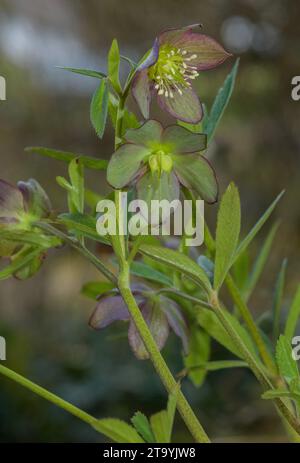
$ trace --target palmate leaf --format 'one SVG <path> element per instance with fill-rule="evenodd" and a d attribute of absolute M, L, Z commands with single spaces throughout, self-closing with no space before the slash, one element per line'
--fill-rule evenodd
<path fill-rule="evenodd" d="M 91 102 L 90 111 L 90 116 L 91 122 L 99 138 L 102 138 L 105 130 L 106 123 L 108 110 L 109 92 L 106 78 L 105 80 L 103 78 L 94 94 Z"/>
<path fill-rule="evenodd" d="M 233 262 L 233 258 L 235 254 L 238 242 L 241 221 L 240 200 L 238 191 L 234 184 L 231 183 L 224 194 L 222 198 L 218 214 L 216 237 L 216 253 L 215 260 L 214 283 L 214 289 L 219 290 Z"/>
<path fill-rule="evenodd" d="M 10 264 L 0 271 L 0 281 L 8 278 L 22 270 L 33 262 L 35 258 L 39 256 L 43 252 L 44 248 L 30 248 L 23 252 L 22 252 L 13 259 Z"/>
<path fill-rule="evenodd" d="M 219 91 L 215 99 L 211 109 L 208 116 L 204 117 L 202 128 L 204 133 L 206 133 L 208 137 L 208 141 L 211 140 L 218 125 L 222 117 L 232 95 L 235 83 L 239 63 L 239 59 L 237 59 L 231 71 L 226 78 L 222 87 Z"/>
<path fill-rule="evenodd" d="M 108 161 L 89 156 L 87 156 L 70 152 L 53 149 L 49 148 L 41 147 L 28 147 L 24 149 L 27 152 L 39 154 L 39 155 L 52 158 L 58 160 L 69 163 L 75 159 L 80 159 L 83 166 L 90 169 L 97 170 L 105 170 L 108 164 Z"/>

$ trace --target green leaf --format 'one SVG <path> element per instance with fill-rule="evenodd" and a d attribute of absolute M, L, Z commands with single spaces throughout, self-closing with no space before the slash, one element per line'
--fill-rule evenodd
<path fill-rule="evenodd" d="M 234 262 L 240 255 L 240 254 L 244 252 L 248 247 L 257 234 L 261 229 L 275 208 L 284 193 L 284 191 L 282 191 L 275 199 L 263 215 L 253 227 L 247 235 L 242 241 L 239 245 L 237 249 L 234 258 Z"/>
<path fill-rule="evenodd" d="M 21 244 L 26 244 L 38 246 L 45 249 L 58 246 L 62 243 L 60 239 L 56 237 L 48 236 L 36 232 L 30 231 L 10 229 L 6 229 L 2 230 L 0 229 L 0 240 L 12 241 Z"/>
<path fill-rule="evenodd" d="M 3 280 L 8 278 L 28 265 L 39 255 L 40 255 L 43 250 L 39 248 L 40 249 L 34 249 L 30 248 L 25 252 L 20 253 L 20 254 L 13 258 L 12 262 L 3 269 L 0 272 L 0 280 Z"/>
<path fill-rule="evenodd" d="M 177 396 L 179 389 L 179 383 L 175 390 L 169 395 L 168 400 L 167 409 L 157 413 L 151 416 L 150 419 L 151 427 L 155 437 L 156 443 L 170 443 L 171 441 L 172 432 L 175 414 L 176 410 Z"/>
<path fill-rule="evenodd" d="M 109 94 L 108 90 L 107 81 L 103 79 L 94 94 L 91 102 L 90 113 L 90 118 L 93 126 L 98 136 L 102 138 L 104 133 L 106 124 L 108 108 L 108 104 Z"/>
<path fill-rule="evenodd" d="M 97 431 L 102 433 L 110 439 L 117 443 L 144 443 L 144 441 L 134 428 L 134 427 L 121 420 L 117 419 L 109 418 L 101 419 L 96 422 L 93 426 Z"/>
<path fill-rule="evenodd" d="M 122 89 L 120 83 L 119 77 L 120 55 L 119 50 L 118 43 L 116 39 L 112 40 L 112 44 L 108 54 L 108 76 L 113 87 L 117 94 L 121 94 L 122 93 Z"/>
<path fill-rule="evenodd" d="M 103 236 L 99 235 L 96 230 L 96 218 L 92 217 L 88 215 L 77 213 L 79 214 L 62 214 L 58 216 L 59 220 L 63 223 L 70 229 L 80 233 L 87 238 L 106 244 L 110 244 L 109 240 Z"/>
<path fill-rule="evenodd" d="M 168 443 L 170 442 L 169 438 L 168 425 L 168 417 L 167 413 L 164 409 L 163 411 L 157 413 L 151 416 L 150 419 L 151 427 L 155 437 L 155 441 L 158 443 Z"/>
<path fill-rule="evenodd" d="M 247 281 L 246 286 L 243 292 L 244 296 L 245 302 L 247 302 L 251 295 L 262 273 L 271 250 L 275 235 L 278 229 L 279 224 L 277 221 L 270 230 L 264 242 L 256 259 L 251 273 Z"/>
<path fill-rule="evenodd" d="M 208 141 L 211 140 L 218 125 L 222 117 L 230 99 L 233 92 L 239 63 L 239 59 L 237 59 L 231 71 L 226 78 L 222 87 L 218 92 L 211 109 L 208 117 L 204 119 L 203 127 L 203 131 L 208 135 Z"/>
<path fill-rule="evenodd" d="M 214 339 L 239 358 L 243 358 L 239 350 L 217 317 L 215 313 L 214 313 L 208 309 L 201 308 L 197 314 L 197 321 L 200 326 Z M 238 321 L 233 315 L 224 310 L 224 313 L 230 323 L 237 332 L 253 355 L 257 358 L 257 353 L 250 336 L 246 330 Z"/>
<path fill-rule="evenodd" d="M 99 71 L 82 68 L 76 68 L 60 66 L 57 66 L 57 68 L 61 69 L 74 73 L 82 75 L 100 79 L 102 80 L 102 79 L 107 77 L 106 74 L 103 73 Z"/>
<path fill-rule="evenodd" d="M 131 419 L 131 421 L 135 428 L 147 443 L 154 443 L 156 442 L 148 418 L 142 413 L 138 411 L 134 415 Z"/>
<path fill-rule="evenodd" d="M 241 292 L 245 292 L 246 291 L 249 279 L 250 268 L 249 261 L 249 254 L 246 249 L 246 251 L 240 255 L 238 259 L 234 262 L 232 269 L 234 280 L 237 286 L 240 290 Z"/>
<path fill-rule="evenodd" d="M 84 295 L 94 300 L 96 300 L 98 296 L 99 296 L 106 293 L 114 288 L 116 286 L 112 283 L 108 282 L 102 282 L 96 281 L 94 282 L 89 282 L 83 285 L 81 292 Z"/>
<path fill-rule="evenodd" d="M 216 237 L 216 254 L 215 261 L 214 284 L 214 289 L 219 290 L 233 262 L 233 258 L 237 247 L 240 230 L 241 221 L 240 200 L 238 191 L 234 184 L 231 183 L 224 194 L 222 198 L 218 214 Z"/>
<path fill-rule="evenodd" d="M 189 353 L 184 359 L 184 365 L 188 371 L 188 375 L 191 380 L 196 387 L 200 387 L 203 383 L 206 375 L 205 369 L 196 367 L 201 363 L 206 364 L 209 359 L 210 355 L 210 345 L 211 343 L 210 336 L 198 326 L 192 325 L 190 334 L 189 339 Z"/>
<path fill-rule="evenodd" d="M 268 400 L 272 400 L 278 398 L 289 398 L 297 401 L 300 400 L 300 393 L 294 392 L 289 391 L 284 389 L 272 389 L 274 390 L 269 390 L 265 392 L 262 394 L 262 398 Z"/>
<path fill-rule="evenodd" d="M 151 258 L 167 265 L 172 268 L 181 272 L 199 284 L 209 293 L 211 289 L 211 285 L 207 276 L 203 269 L 197 265 L 197 263 L 187 256 L 177 251 L 162 247 L 158 246 L 146 245 L 141 245 L 138 251 Z"/>
<path fill-rule="evenodd" d="M 299 285 L 290 307 L 286 323 L 285 330 L 285 335 L 288 340 L 289 340 L 290 342 L 294 335 L 300 315 L 300 285 Z"/>
<path fill-rule="evenodd" d="M 286 382 L 290 385 L 295 379 L 299 379 L 299 375 L 297 363 L 293 358 L 292 353 L 292 348 L 290 343 L 288 339 L 284 335 L 280 335 L 279 339 L 276 346 L 276 360 L 280 375 L 284 378 Z"/>
<path fill-rule="evenodd" d="M 284 259 L 281 266 L 276 282 L 275 287 L 273 303 L 273 335 L 274 339 L 277 339 L 280 331 L 281 312 L 283 295 L 285 278 L 287 263 L 287 259 Z"/>
<path fill-rule="evenodd" d="M 135 276 L 147 279 L 161 284 L 165 286 L 172 286 L 172 280 L 169 278 L 164 274 L 150 266 L 142 262 L 134 261 L 136 262 L 132 262 L 130 269 L 131 274 Z"/>
<path fill-rule="evenodd" d="M 40 147 L 27 147 L 24 151 L 29 152 L 36 153 L 43 156 L 48 157 L 69 163 L 73 160 L 79 158 L 83 166 L 90 169 L 99 170 L 105 170 L 108 164 L 108 161 L 88 156 L 77 154 L 70 152 L 62 151 L 48 148 Z"/>
<path fill-rule="evenodd" d="M 193 133 L 197 133 L 199 134 L 204 132 L 203 127 L 204 126 L 203 124 L 208 115 L 206 105 L 202 103 L 202 107 L 203 111 L 204 114 L 202 119 L 199 123 L 193 124 L 178 120 L 177 119 L 177 124 L 185 128 L 191 132 Z"/>
<path fill-rule="evenodd" d="M 83 166 L 80 158 L 76 158 L 69 163 L 69 174 L 72 186 L 72 191 L 70 191 L 70 201 L 73 207 L 69 212 L 78 213 L 83 213 L 84 207 L 84 179 Z"/>
<path fill-rule="evenodd" d="M 225 369 L 238 368 L 247 368 L 249 367 L 247 363 L 243 361 L 235 360 L 219 360 L 221 361 L 216 361 L 204 362 L 199 364 L 192 368 L 196 369 L 195 370 L 199 369 L 199 371 L 207 371 L 205 372 L 217 371 Z"/>

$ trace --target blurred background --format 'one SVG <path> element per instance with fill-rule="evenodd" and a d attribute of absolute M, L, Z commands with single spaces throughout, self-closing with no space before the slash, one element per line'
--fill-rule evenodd
<path fill-rule="evenodd" d="M 105 71 L 107 53 L 113 38 L 117 37 L 122 54 L 137 61 L 152 45 L 155 35 L 164 28 L 203 22 L 203 32 L 215 37 L 230 51 L 241 58 L 235 92 L 218 131 L 210 154 L 223 191 L 230 180 L 234 180 L 240 189 L 243 211 L 243 232 L 247 230 L 281 190 L 287 191 L 272 219 L 281 217 L 281 227 L 263 278 L 250 304 L 255 316 L 271 308 L 274 284 L 282 259 L 287 256 L 289 262 L 285 301 L 288 306 L 299 279 L 300 238 L 299 184 L 300 180 L 300 104 L 291 100 L 291 78 L 300 74 L 299 2 L 295 0 L 166 0 L 162 1 L 78 0 L 0 0 L 0 73 L 7 81 L 7 101 L 0 103 L 1 177 L 12 183 L 34 177 L 45 187 L 56 211 L 66 211 L 65 195 L 55 181 L 56 175 L 65 175 L 66 167 L 59 162 L 23 152 L 25 146 L 38 145 L 107 158 L 112 154 L 112 129 L 108 129 L 103 141 L 98 140 L 89 122 L 89 102 L 99 81 L 60 70 L 56 66 L 84 67 Z M 7 339 L 7 365 L 98 417 L 118 417 L 128 421 L 137 409 L 151 415 L 165 406 L 166 395 L 150 364 L 136 360 L 128 347 L 125 327 L 121 325 L 99 332 L 92 332 L 87 324 L 94 303 L 80 294 L 81 285 L 98 277 L 93 268 L 68 248 L 50 253 L 40 272 L 32 279 L 21 282 L 12 279 L 0 282 L 0 334 Z M 250 374 L 241 369 L 209 374 L 205 385 L 198 389 L 185 379 L 183 388 L 209 434 L 216 441 L 284 441 L 286 437 L 272 405 L 259 399 L 260 389 Z M 18 386 L 0 377 L 0 442 L 101 442 L 101 437 L 79 421 Z M 234 63 L 233 58 L 218 69 L 202 73 L 197 83 L 201 98 L 209 107 L 217 90 Z M 173 337 L 168 342 L 164 354 L 174 374 L 183 368 L 179 345 Z M 104 176 L 96 172 L 87 174 L 89 186 L 100 193 L 108 191 Z M 176 422 L 174 440 L 185 442 L 190 438 L 180 418 Z M 211 222 L 215 224 L 216 206 L 207 206 L 205 211 Z M 269 223 L 252 248 L 253 256 L 271 224 Z M 215 344 L 213 358 L 225 358 L 222 349 Z M 154 105 L 153 114 L 164 122 L 169 121 Z M 106 249 L 98 249 L 102 254 L 109 258 Z"/>

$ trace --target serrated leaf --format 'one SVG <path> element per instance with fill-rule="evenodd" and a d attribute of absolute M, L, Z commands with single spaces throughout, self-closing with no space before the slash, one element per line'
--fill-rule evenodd
<path fill-rule="evenodd" d="M 114 288 L 116 286 L 112 283 L 108 282 L 100 282 L 94 281 L 96 282 L 89 282 L 83 285 L 81 291 L 82 294 L 94 300 L 95 300 L 101 295 L 106 293 Z"/>
<path fill-rule="evenodd" d="M 57 68 L 61 69 L 74 73 L 78 74 L 95 78 L 103 80 L 102 79 L 108 76 L 105 74 L 99 71 L 89 69 L 81 68 L 66 67 L 62 66 L 57 66 Z"/>
<path fill-rule="evenodd" d="M 90 111 L 90 118 L 93 126 L 98 136 L 102 138 L 104 133 L 106 124 L 108 109 L 109 92 L 108 89 L 107 80 L 103 79 L 94 94 L 91 102 Z"/>
<path fill-rule="evenodd" d="M 119 77 L 120 55 L 119 50 L 118 43 L 116 39 L 112 40 L 112 44 L 108 54 L 108 76 L 113 87 L 117 94 L 121 94 L 122 90 L 120 83 Z"/>
<path fill-rule="evenodd" d="M 208 141 L 211 140 L 218 125 L 222 117 L 232 95 L 235 83 L 239 63 L 239 59 L 237 59 L 231 71 L 226 78 L 222 87 L 218 92 L 208 116 L 204 120 L 203 127 L 203 131 L 208 135 Z"/>
<path fill-rule="evenodd" d="M 188 372 L 188 376 L 196 387 L 200 387 L 203 383 L 206 375 L 206 370 L 201 368 L 197 368 L 201 362 L 205 364 L 209 359 L 210 355 L 210 350 L 211 339 L 209 335 L 199 327 L 194 324 L 191 328 L 189 339 L 189 353 L 184 359 L 184 364 Z"/>
<path fill-rule="evenodd" d="M 238 191 L 235 185 L 231 183 L 224 194 L 222 198 L 218 214 L 216 237 L 216 253 L 215 260 L 214 283 L 214 289 L 219 290 L 233 262 L 233 258 L 236 251 L 240 230 L 241 221 L 240 200 Z"/>
<path fill-rule="evenodd" d="M 284 333 L 286 337 L 290 342 L 293 337 L 300 317 L 300 285 L 299 285 L 296 292 L 291 305 L 289 311 L 285 327 L 285 333 Z"/>
<path fill-rule="evenodd" d="M 172 280 L 162 273 L 150 266 L 142 262 L 136 261 L 132 263 L 130 269 L 131 274 L 135 276 L 147 279 L 161 284 L 165 286 L 172 286 Z"/>
<path fill-rule="evenodd" d="M 125 422 L 118 419 L 107 418 L 105 419 L 101 419 L 94 423 L 93 427 L 99 432 L 100 432 L 106 436 L 110 439 L 117 443 L 144 443 L 144 441 L 135 429 L 135 428 Z"/>
<path fill-rule="evenodd" d="M 169 438 L 168 425 L 168 416 L 167 412 L 164 410 L 155 414 L 150 417 L 150 421 L 152 430 L 155 437 L 155 441 L 158 443 L 168 443 L 170 442 Z"/>
<path fill-rule="evenodd" d="M 294 379 L 299 379 L 299 375 L 297 363 L 292 356 L 292 348 L 290 343 L 288 339 L 284 335 L 280 335 L 280 336 L 277 342 L 276 349 L 276 360 L 277 364 L 280 374 L 285 380 L 289 385 Z"/>
<path fill-rule="evenodd" d="M 142 413 L 138 411 L 134 415 L 131 419 L 131 421 L 135 428 L 147 443 L 154 443 L 156 442 L 148 418 Z"/>
<path fill-rule="evenodd" d="M 234 258 L 235 262 L 240 255 L 240 254 L 244 252 L 248 247 L 257 234 L 261 229 L 270 216 L 273 211 L 280 200 L 284 193 L 284 191 L 282 191 L 275 199 L 269 207 L 258 221 L 253 227 L 243 240 L 241 242 L 237 248 Z"/>
<path fill-rule="evenodd" d="M 35 153 L 40 155 L 69 163 L 76 158 L 81 160 L 83 166 L 90 169 L 99 170 L 105 170 L 108 164 L 108 161 L 89 156 L 82 155 L 69 152 L 42 147 L 28 147 L 24 149 L 27 152 Z"/>
<path fill-rule="evenodd" d="M 138 251 L 153 259 L 163 263 L 191 278 L 193 280 L 199 284 L 209 293 L 211 289 L 211 286 L 208 278 L 203 269 L 197 265 L 197 263 L 187 256 L 177 251 L 162 247 L 158 246 L 146 245 L 141 245 Z"/>

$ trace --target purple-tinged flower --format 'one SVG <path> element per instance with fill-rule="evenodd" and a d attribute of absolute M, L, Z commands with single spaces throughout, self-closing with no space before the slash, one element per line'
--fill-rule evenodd
<path fill-rule="evenodd" d="M 132 287 L 132 291 L 141 312 L 160 350 L 164 347 L 168 337 L 170 329 L 181 339 L 185 353 L 188 351 L 188 331 L 186 323 L 179 306 L 176 302 L 164 296 L 156 294 L 148 286 L 139 284 Z M 116 290 L 101 296 L 89 322 L 90 326 L 97 330 L 104 328 L 112 323 L 116 321 L 129 321 L 128 339 L 130 346 L 137 358 L 141 359 L 145 359 L 149 358 L 148 353 L 132 319 L 125 303 L 121 295 Z"/>
<path fill-rule="evenodd" d="M 138 67 L 132 83 L 132 92 L 144 118 L 149 119 L 149 111 L 152 95 L 156 93 L 158 102 L 161 108 L 167 111 L 175 118 L 190 123 L 198 123 L 202 118 L 203 113 L 201 104 L 197 95 L 192 88 L 192 81 L 200 74 L 198 72 L 214 68 L 223 63 L 230 55 L 220 44 L 210 37 L 192 31 L 198 24 L 183 28 L 166 30 L 157 37 L 151 50 L 147 57 Z"/>
<path fill-rule="evenodd" d="M 50 202 L 45 192 L 36 180 L 31 179 L 27 182 L 20 181 L 16 187 L 5 181 L 0 179 L 0 230 L 13 228 L 15 230 L 29 230 L 33 221 L 49 216 L 51 208 Z M 7 257 L 12 255 L 18 244 L 7 240 L 0 240 L 0 257 Z"/>
<path fill-rule="evenodd" d="M 107 171 L 107 180 L 114 188 L 119 189 L 127 186 L 136 183 L 138 199 L 143 200 L 149 205 L 152 200 L 170 200 L 179 199 L 180 184 L 193 191 L 199 197 L 209 203 L 216 202 L 218 193 L 218 187 L 214 170 L 204 156 L 199 153 L 206 148 L 206 135 L 193 133 L 177 124 L 164 128 L 157 120 L 148 120 L 140 128 L 128 130 L 124 136 L 125 142 L 111 157 Z"/>

